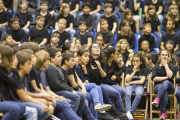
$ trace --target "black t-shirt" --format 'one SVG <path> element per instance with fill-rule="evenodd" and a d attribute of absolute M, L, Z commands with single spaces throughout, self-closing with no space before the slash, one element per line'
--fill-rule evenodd
<path fill-rule="evenodd" d="M 32 16 L 29 12 L 23 13 L 20 11 L 16 13 L 15 16 L 17 16 L 19 19 L 21 29 L 22 28 L 26 25 L 28 21 L 32 21 Z"/>
<path fill-rule="evenodd" d="M 3 0 L 4 5 L 6 8 L 13 9 L 13 0 Z"/>
<path fill-rule="evenodd" d="M 66 31 L 62 32 L 64 33 L 60 33 L 57 31 L 53 33 L 59 33 L 60 35 L 60 39 L 58 44 L 61 45 L 63 45 L 65 42 L 65 40 L 70 40 L 71 38 L 70 39 L 70 34 Z"/>
<path fill-rule="evenodd" d="M 129 51 L 124 52 L 126 53 L 121 53 L 123 56 L 123 61 L 125 65 L 127 61 L 130 53 Z"/>
<path fill-rule="evenodd" d="M 157 0 L 157 2 L 155 4 L 151 1 L 153 0 L 146 0 L 145 5 L 145 6 L 154 5 L 156 9 L 157 12 L 160 6 L 164 7 L 163 6 L 163 0 Z"/>
<path fill-rule="evenodd" d="M 130 49 L 134 49 L 135 47 L 135 37 L 133 33 L 131 36 L 132 37 L 126 36 L 121 36 L 120 32 L 118 35 L 118 40 L 122 39 L 126 39 L 128 42 L 130 46 Z"/>
<path fill-rule="evenodd" d="M 2 11 L 0 14 L 0 24 L 2 24 L 6 22 L 8 22 L 9 19 L 7 11 Z"/>
<path fill-rule="evenodd" d="M 45 72 L 44 71 L 36 70 L 36 71 L 38 82 L 39 85 L 41 83 L 45 91 L 46 89 L 46 88 L 48 85 Z M 40 88 L 39 87 L 39 89 L 40 89 Z"/>
<path fill-rule="evenodd" d="M 134 19 L 133 22 L 130 26 L 131 26 L 131 30 L 135 35 L 136 31 L 136 27 Z M 121 26 L 122 25 L 121 23 L 119 28 L 120 28 L 119 30 L 121 30 Z"/>
<path fill-rule="evenodd" d="M 91 6 L 91 11 L 92 11 L 96 10 L 98 5 L 101 5 L 101 0 L 83 0 L 83 2 L 89 2 Z"/>
<path fill-rule="evenodd" d="M 113 11 L 114 13 L 115 7 L 119 7 L 120 3 L 119 4 L 119 0 L 104 0 L 104 4 L 109 3 L 111 3 L 113 7 L 112 13 Z"/>
<path fill-rule="evenodd" d="M 176 32 L 179 31 L 180 27 L 180 16 L 178 21 L 173 21 L 175 22 L 175 26 L 173 30 Z M 166 17 L 164 17 L 162 25 L 163 25 L 163 28 L 164 32 L 167 32 L 167 27 L 166 29 L 167 21 L 168 21 Z"/>
<path fill-rule="evenodd" d="M 25 31 L 21 28 L 20 28 L 17 30 L 12 30 L 12 28 L 7 30 L 7 34 L 11 34 L 13 39 L 18 42 L 24 43 L 22 42 L 24 42 L 26 38 Z"/>
<path fill-rule="evenodd" d="M 68 83 L 68 71 L 66 71 L 62 68 L 59 69 L 62 71 L 62 72 L 64 76 L 64 80 L 67 85 Z"/>
<path fill-rule="evenodd" d="M 110 31 L 109 31 L 105 33 L 104 34 L 101 30 L 100 32 L 98 32 L 96 36 L 100 35 L 98 34 L 103 34 L 103 38 L 104 44 L 106 44 L 108 46 L 114 46 L 114 34 Z"/>
<path fill-rule="evenodd" d="M 70 23 L 73 23 L 74 22 L 74 18 L 73 15 L 70 14 L 66 17 L 65 17 L 62 15 L 58 15 L 58 20 L 57 18 L 58 21 L 55 22 L 57 22 L 60 20 L 59 19 L 64 18 L 66 21 L 66 28 L 69 28 L 70 27 Z"/>
<path fill-rule="evenodd" d="M 47 0 L 48 2 L 48 10 L 51 11 L 53 10 L 55 12 L 57 8 L 57 0 Z"/>
<path fill-rule="evenodd" d="M 152 52 L 154 47 L 155 47 L 155 40 L 154 36 L 148 35 L 143 34 L 139 39 L 139 46 L 138 44 L 140 52 L 142 50 L 141 47 L 141 43 L 144 41 L 148 41 L 149 43 L 150 52 Z"/>
<path fill-rule="evenodd" d="M 88 40 L 88 38 L 92 38 L 92 35 L 88 32 L 87 32 L 83 35 L 79 33 L 81 32 L 77 32 L 74 34 L 74 38 L 75 37 L 81 40 L 82 44 L 81 42 L 82 45 L 87 44 Z"/>
<path fill-rule="evenodd" d="M 47 29 L 43 28 L 42 30 L 38 30 L 36 27 L 32 27 L 30 30 L 29 35 L 29 37 L 33 37 L 31 36 L 36 37 L 36 39 L 38 43 L 39 45 L 43 40 L 45 37 L 47 40 L 48 36 L 48 32 Z"/>
<path fill-rule="evenodd" d="M 112 31 L 113 27 L 113 25 L 116 21 L 117 24 L 117 18 L 113 15 L 109 16 L 111 17 L 106 17 L 105 15 L 100 18 L 102 19 L 106 19 L 108 22 L 108 30 Z"/>
<path fill-rule="evenodd" d="M 140 70 L 136 72 L 131 81 L 135 81 L 140 80 L 142 76 L 143 76 L 147 77 L 148 75 L 149 73 L 150 75 L 150 71 L 149 67 L 146 66 L 145 68 L 141 69 Z M 129 75 L 133 72 L 133 68 L 132 67 L 128 67 L 126 70 L 126 75 L 128 75 L 129 73 Z"/>
<path fill-rule="evenodd" d="M 145 15 L 143 22 L 143 24 L 148 23 L 150 23 L 152 27 L 152 32 L 158 31 L 157 28 L 160 24 L 159 18 L 158 21 L 150 20 L 152 21 L 146 21 L 146 17 Z"/>
<path fill-rule="evenodd" d="M 66 3 L 70 5 L 70 11 L 73 11 L 76 7 L 77 4 L 80 4 L 80 0 L 63 0 L 63 3 Z"/>
<path fill-rule="evenodd" d="M 133 13 L 133 15 L 138 15 L 138 10 L 135 11 L 134 7 L 134 3 L 133 0 L 127 0 L 126 3 L 126 5 L 127 3 L 129 10 L 130 8 Z M 135 2 L 140 3 L 141 3 L 141 0 L 138 0 Z"/>
<path fill-rule="evenodd" d="M 166 43 L 169 39 L 170 40 L 174 42 L 174 48 L 177 44 L 178 46 L 180 42 L 179 35 L 175 33 L 174 34 L 170 34 L 167 32 L 163 34 L 162 37 L 161 42 L 164 42 L 164 48 Z"/>
<path fill-rule="evenodd" d="M 44 16 L 45 18 L 44 28 L 47 29 L 49 29 L 51 25 L 52 21 L 52 19 L 51 15 L 47 10 L 47 14 Z M 42 14 L 38 13 L 35 15 L 38 16 Z"/>
<path fill-rule="evenodd" d="M 167 76 L 166 71 L 164 67 L 164 66 L 155 65 L 152 71 L 152 80 L 156 77 L 166 77 Z M 173 82 L 173 79 L 177 72 L 174 66 L 168 65 L 169 69 L 171 70 L 173 74 L 172 77 L 167 79 L 168 80 L 172 82 Z M 155 85 L 160 84 L 164 81 L 158 81 L 160 82 L 155 82 Z"/>
<path fill-rule="evenodd" d="M 61 49 L 63 47 L 60 45 L 58 45 L 55 47 Z M 51 43 L 50 45 L 46 47 L 48 49 L 52 47 Z"/>

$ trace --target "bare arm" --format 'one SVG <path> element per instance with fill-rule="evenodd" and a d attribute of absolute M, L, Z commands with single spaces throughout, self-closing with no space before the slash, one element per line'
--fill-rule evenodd
<path fill-rule="evenodd" d="M 126 5 L 126 1 L 124 1 L 120 6 L 120 7 L 123 12 L 125 12 L 124 6 Z"/>
<path fill-rule="evenodd" d="M 42 42 L 41 41 L 40 45 L 45 45 L 47 41 L 47 38 L 44 38 Z"/>
<path fill-rule="evenodd" d="M 97 32 L 101 31 L 100 30 L 100 21 L 97 26 Z"/>
<path fill-rule="evenodd" d="M 163 49 L 164 49 L 164 42 L 161 42 L 160 48 Z"/>
<path fill-rule="evenodd" d="M 134 2 L 134 8 L 136 12 L 139 8 L 140 6 L 140 3 Z"/>
<path fill-rule="evenodd" d="M 130 74 L 126 75 L 126 81 L 127 83 L 131 82 L 131 81 L 133 78 L 136 72 L 137 71 L 134 71 L 129 75 Z"/>
<path fill-rule="evenodd" d="M 0 24 L 0 25 L 7 26 L 8 24 L 8 22 L 4 22 L 6 23 Z"/>
<path fill-rule="evenodd" d="M 113 26 L 112 33 L 114 34 L 115 31 L 117 27 L 117 23 L 115 22 L 114 21 Z"/>
<path fill-rule="evenodd" d="M 163 9 L 162 5 L 161 7 L 160 5 L 157 12 L 157 15 L 161 14 Z"/>
<path fill-rule="evenodd" d="M 79 86 L 76 82 L 74 78 L 74 75 L 72 74 L 70 75 L 68 75 L 68 79 L 70 83 L 73 88 L 77 88 Z"/>
<path fill-rule="evenodd" d="M 86 91 L 86 89 L 83 84 L 81 80 L 78 76 L 76 72 L 75 73 L 77 78 L 77 82 L 80 88 L 85 89 Z"/>
<path fill-rule="evenodd" d="M 30 21 L 27 21 L 27 24 L 21 29 L 25 29 L 29 27 L 30 25 Z"/>
<path fill-rule="evenodd" d="M 69 13 L 71 14 L 75 13 L 79 11 L 79 4 L 76 4 L 76 6 L 74 10 Z"/>
<path fill-rule="evenodd" d="M 164 80 L 168 79 L 167 75 L 166 77 L 156 77 L 152 80 L 155 82 L 163 81 Z"/>
<path fill-rule="evenodd" d="M 78 38 L 74 37 L 73 38 L 73 42 L 75 45 L 75 40 Z"/>
<path fill-rule="evenodd" d="M 148 6 L 144 6 L 144 12 L 146 13 L 148 9 Z"/>
<path fill-rule="evenodd" d="M 169 68 L 167 64 L 165 65 L 164 65 L 166 72 L 167 77 L 170 78 L 172 77 L 173 73 Z"/>
<path fill-rule="evenodd" d="M 140 80 L 134 81 L 129 82 L 129 84 L 143 84 L 146 78 L 145 76 L 142 76 Z"/>
<path fill-rule="evenodd" d="M 160 28 L 161 27 L 157 26 L 157 30 L 160 34 Z"/>
<path fill-rule="evenodd" d="M 57 29 L 59 29 L 58 24 L 58 22 L 56 22 L 55 25 L 55 29 L 59 30 Z"/>
<path fill-rule="evenodd" d="M 174 51 L 180 50 L 179 49 L 179 45 L 177 43 L 176 46 L 174 49 Z"/>
<path fill-rule="evenodd" d="M 87 44 L 89 47 L 92 43 L 92 38 L 87 38 Z"/>
<path fill-rule="evenodd" d="M 72 29 L 73 27 L 73 23 L 70 23 L 70 24 L 69 28 L 66 28 L 66 31 L 68 31 Z"/>
<path fill-rule="evenodd" d="M 41 93 L 42 92 L 37 86 L 35 80 L 32 80 L 31 83 L 33 87 L 36 92 Z"/>

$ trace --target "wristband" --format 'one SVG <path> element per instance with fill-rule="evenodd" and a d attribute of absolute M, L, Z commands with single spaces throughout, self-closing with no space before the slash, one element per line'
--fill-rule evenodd
<path fill-rule="evenodd" d="M 43 95 L 43 99 L 45 99 L 45 95 Z"/>

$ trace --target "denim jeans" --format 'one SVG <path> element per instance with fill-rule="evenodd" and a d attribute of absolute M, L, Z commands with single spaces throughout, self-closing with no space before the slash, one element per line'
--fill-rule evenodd
<path fill-rule="evenodd" d="M 120 110 L 120 111 L 123 110 L 124 110 L 123 101 L 122 103 L 121 93 L 117 90 L 111 86 L 106 84 L 102 84 L 100 85 L 102 90 L 104 102 L 107 104 L 112 104 L 111 100 L 112 101 L 114 101 L 116 108 Z M 109 111 L 111 111 L 115 109 L 113 106 L 113 104 L 111 108 Z"/>
<path fill-rule="evenodd" d="M 4 113 L 4 114 L 1 120 L 18 120 L 24 115 L 26 108 L 26 106 L 22 103 L 10 101 L 2 101 L 4 102 L 0 102 L 0 112 Z"/>
<path fill-rule="evenodd" d="M 141 100 L 142 96 L 144 92 L 144 87 L 142 85 L 134 84 L 130 84 L 132 85 L 128 85 L 125 89 L 125 101 L 126 111 L 131 111 L 131 112 L 133 115 L 135 111 Z M 135 95 L 135 98 L 132 104 L 131 106 L 131 97 L 134 91 Z"/>
<path fill-rule="evenodd" d="M 71 38 L 71 43 L 73 40 L 74 35 L 76 32 L 76 30 L 72 29 L 67 32 L 70 34 Z"/>
<path fill-rule="evenodd" d="M 78 116 L 77 115 L 72 109 L 68 103 L 64 101 L 60 100 L 56 100 L 56 105 L 54 109 L 54 115 L 62 120 L 67 120 L 65 119 L 72 120 L 80 120 L 82 119 Z"/>
<path fill-rule="evenodd" d="M 90 110 L 93 116 L 97 119 L 98 119 L 98 113 L 94 111 L 94 107 L 95 105 L 100 103 L 101 104 L 103 105 L 103 97 L 101 87 L 96 85 L 97 84 L 91 83 L 87 84 L 85 84 L 84 87 L 86 88 L 87 94 L 86 98 L 88 101 L 90 105 Z M 78 90 L 81 91 L 81 89 Z"/>
<path fill-rule="evenodd" d="M 30 29 L 29 28 L 25 28 L 27 29 L 24 29 L 26 36 L 25 41 L 28 41 L 28 38 Z"/>
<path fill-rule="evenodd" d="M 5 34 L 6 28 L 6 26 L 2 25 L 0 25 L 0 31 L 2 31 L 2 34 L 0 40 L 1 38 L 1 42 L 2 41 Z"/>
<path fill-rule="evenodd" d="M 97 26 L 100 20 L 101 16 L 101 14 L 99 13 L 94 13 L 93 15 L 95 18 L 95 30 L 97 30 Z"/>
<path fill-rule="evenodd" d="M 36 108 L 26 106 L 26 110 L 24 114 L 25 117 L 26 115 L 26 120 L 38 120 L 38 112 Z"/>
<path fill-rule="evenodd" d="M 156 32 L 151 32 L 150 34 L 152 37 L 153 35 L 155 39 L 154 43 L 155 41 L 155 48 L 160 48 L 160 46 L 162 34 L 158 33 L 160 32 L 154 31 Z"/>
<path fill-rule="evenodd" d="M 160 102 L 160 106 L 161 114 L 164 113 L 166 113 L 166 107 L 167 95 L 169 94 L 173 94 L 174 92 L 174 87 L 172 83 L 168 80 L 164 80 L 162 84 L 159 84 L 155 85 L 154 89 L 154 93 L 157 94 L 158 98 L 159 96 Z"/>
<path fill-rule="evenodd" d="M 35 103 L 27 102 L 23 102 L 26 106 L 36 108 L 38 112 L 38 120 L 45 120 L 47 118 L 48 114 L 49 113 L 44 113 L 44 109 L 43 106 L 40 105 Z"/>
<path fill-rule="evenodd" d="M 176 97 L 179 104 L 180 102 L 180 87 L 177 88 Z"/>

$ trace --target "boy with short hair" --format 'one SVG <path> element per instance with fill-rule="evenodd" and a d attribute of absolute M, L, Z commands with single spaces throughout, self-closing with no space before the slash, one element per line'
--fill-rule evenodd
<path fill-rule="evenodd" d="M 2 10 L 4 9 L 4 5 L 2 0 L 0 0 L 0 19 L 1 17 L 0 22 L 0 39 L 3 40 L 3 36 L 5 35 L 6 27 L 7 25 L 8 27 L 8 21 L 9 19 L 7 11 Z"/>
<path fill-rule="evenodd" d="M 154 58 L 153 54 L 149 53 L 147 54 L 145 54 L 146 65 L 150 68 L 151 72 L 152 72 L 153 67 L 155 66 L 154 61 L 155 63 L 155 56 Z"/>
<path fill-rule="evenodd" d="M 90 8 L 91 12 L 89 14 L 94 16 L 95 20 L 95 25 L 96 29 L 101 16 L 101 14 L 99 13 L 101 9 L 101 0 L 83 0 L 83 4 L 84 2 L 88 2 L 89 3 L 91 7 Z"/>
<path fill-rule="evenodd" d="M 113 15 L 111 14 L 112 10 L 112 4 L 110 3 L 106 3 L 104 6 L 105 15 L 100 18 L 102 19 L 106 19 L 108 22 L 108 30 L 109 30 L 114 34 L 115 31 L 117 27 L 117 18 Z M 100 31 L 100 24 L 99 22 L 97 29 L 97 31 Z"/>
<path fill-rule="evenodd" d="M 31 28 L 29 34 L 29 40 L 32 36 L 36 37 L 37 43 L 41 46 L 45 45 L 47 43 L 48 33 L 48 32 L 43 26 L 45 22 L 45 17 L 40 15 L 41 16 L 37 16 L 36 19 L 37 26 L 36 24 L 36 26 Z"/>
<path fill-rule="evenodd" d="M 48 47 L 47 45 L 47 49 L 52 47 L 55 48 L 59 48 L 60 50 L 61 46 L 59 45 L 58 44 L 60 39 L 60 35 L 58 33 L 54 33 L 51 37 L 51 39 L 50 43 L 51 43 Z"/>
<path fill-rule="evenodd" d="M 5 34 L 3 38 L 4 43 L 9 46 L 12 47 L 13 47 L 14 43 L 13 42 L 12 35 L 10 34 Z"/>
<path fill-rule="evenodd" d="M 142 41 L 148 41 L 149 43 L 150 52 L 152 52 L 154 47 L 155 47 L 155 38 L 154 37 L 150 35 L 151 31 L 151 24 L 150 23 L 146 23 L 145 25 L 144 23 L 143 29 L 143 33 L 144 33 L 139 39 L 139 46 L 138 44 L 139 48 L 139 51 L 141 51 L 141 45 Z"/>
<path fill-rule="evenodd" d="M 80 21 L 78 27 L 78 28 L 80 31 L 81 32 L 76 32 L 73 38 L 73 42 L 75 45 L 75 41 L 76 39 L 80 39 L 81 41 L 81 42 L 82 45 L 86 44 L 90 46 L 92 43 L 92 37 L 90 33 L 88 32 L 86 32 L 87 27 L 87 23 L 84 21 Z"/>
<path fill-rule="evenodd" d="M 146 54 L 149 53 L 149 42 L 147 41 L 143 41 L 141 44 L 142 54 Z"/>
<path fill-rule="evenodd" d="M 15 17 L 12 17 L 10 23 L 12 28 L 7 30 L 7 34 L 11 34 L 14 41 L 14 44 L 18 44 L 18 45 L 24 42 L 26 37 L 25 32 L 22 28 L 19 28 L 19 19 L 16 15 Z"/>
<path fill-rule="evenodd" d="M 70 41 L 71 38 L 69 33 L 63 29 L 67 28 L 66 27 L 66 20 L 64 18 L 60 18 L 62 19 L 59 19 L 58 24 L 59 27 L 58 31 L 52 32 L 54 33 L 58 33 L 60 35 L 60 39 L 58 45 L 62 46 L 64 43 Z"/>
<path fill-rule="evenodd" d="M 175 45 L 174 44 L 175 48 L 174 46 L 174 51 L 175 51 L 179 50 L 179 46 L 180 42 L 178 41 L 180 41 L 179 36 L 178 34 L 173 31 L 175 30 L 173 30 L 175 26 L 175 22 L 172 20 L 168 20 L 166 25 L 167 31 L 168 32 L 166 32 L 162 35 L 161 44 L 160 48 L 163 49 L 165 49 L 165 44 L 168 40 L 172 40 L 173 41 Z"/>
<path fill-rule="evenodd" d="M 86 21 L 88 27 L 87 32 L 90 32 L 92 36 L 94 35 L 94 31 L 93 31 L 95 27 L 95 19 L 90 13 L 91 9 L 91 5 L 87 2 L 84 2 L 82 5 L 82 11 L 85 13 L 83 14 L 78 17 L 77 23 L 78 25 L 80 21 Z M 95 0 L 91 0 L 93 1 Z"/>
<path fill-rule="evenodd" d="M 20 28 L 21 28 L 25 31 L 26 35 L 26 41 L 28 41 L 28 36 L 30 28 L 29 29 L 30 25 L 30 21 L 32 20 L 32 15 L 27 11 L 29 3 L 26 1 L 22 1 L 20 6 L 21 10 L 16 13 L 15 16 L 17 16 L 19 19 L 20 24 Z"/>
<path fill-rule="evenodd" d="M 104 45 L 108 47 L 109 46 L 114 46 L 114 34 L 109 30 L 108 29 L 108 21 L 105 19 L 101 19 L 99 23 L 100 24 L 100 28 L 103 29 L 97 33 L 97 37 L 99 34 L 103 34 L 103 37 Z"/>
<path fill-rule="evenodd" d="M 119 0 L 104 0 L 104 4 L 108 3 L 112 4 L 113 10 L 112 11 L 112 15 L 118 15 L 119 11 L 119 4 L 120 6 Z"/>

